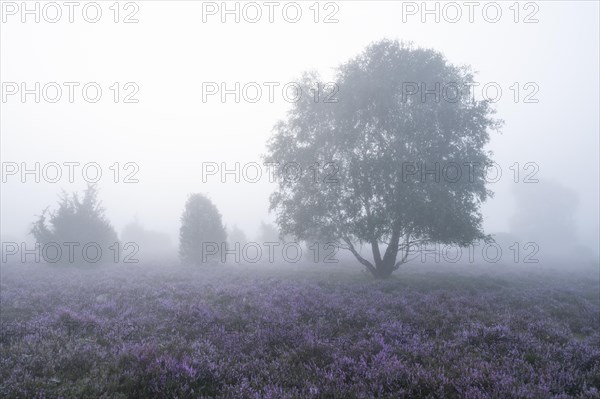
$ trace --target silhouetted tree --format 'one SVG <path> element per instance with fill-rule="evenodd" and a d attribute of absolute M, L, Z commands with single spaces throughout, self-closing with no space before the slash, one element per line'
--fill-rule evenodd
<path fill-rule="evenodd" d="M 121 241 L 123 242 L 124 252 L 130 253 L 135 249 L 139 249 L 139 254 L 136 254 L 136 257 L 143 261 L 150 261 L 160 259 L 175 254 L 176 251 L 168 234 L 147 229 L 140 223 L 136 217 L 133 222 L 127 224 L 121 232 Z"/>
<path fill-rule="evenodd" d="M 186 263 L 198 264 L 203 262 L 203 254 L 207 247 L 202 244 L 209 243 L 217 245 L 219 249 L 226 240 L 227 236 L 225 228 L 222 223 L 222 219 L 221 215 L 216 207 L 208 198 L 201 194 L 191 194 L 187 201 L 181 219 L 179 255 L 182 261 Z"/>
<path fill-rule="evenodd" d="M 280 242 L 280 236 L 278 231 L 276 227 L 271 224 L 261 222 L 258 240 L 261 244 L 271 242 Z"/>
<path fill-rule="evenodd" d="M 117 234 L 105 215 L 105 211 L 98 199 L 98 188 L 94 185 L 88 185 L 81 200 L 76 192 L 70 195 L 63 191 L 59 203 L 58 209 L 54 212 L 48 212 L 48 207 L 43 211 L 41 216 L 33 224 L 31 232 L 38 243 L 45 245 L 51 243 L 57 244 L 61 248 L 60 253 L 53 252 L 48 258 L 52 258 L 54 263 L 75 263 L 84 262 L 89 263 L 92 258 L 95 263 L 103 259 L 114 259 L 116 248 L 112 246 L 118 241 Z M 86 245 L 92 245 L 100 248 L 101 253 L 97 258 L 95 254 L 83 256 L 83 252 Z M 70 254 L 69 245 L 74 248 L 73 254 Z"/>
<path fill-rule="evenodd" d="M 230 246 L 233 248 L 235 245 L 235 243 L 239 243 L 241 248 L 242 247 L 248 242 L 247 237 L 244 232 L 244 231 L 235 225 L 231 228 L 231 229 L 228 235 Z"/>
<path fill-rule="evenodd" d="M 271 209 L 276 211 L 280 231 L 301 240 L 335 241 L 348 250 L 376 277 L 387 277 L 407 260 L 410 251 L 416 244 L 432 242 L 466 245 L 475 240 L 488 238 L 483 232 L 480 205 L 492 193 L 485 187 L 484 173 L 469 173 L 465 163 L 471 167 L 488 165 L 491 161 L 483 146 L 489 141 L 489 131 L 500 127 L 501 122 L 491 118 L 494 112 L 488 101 L 473 100 L 469 94 L 474 78 L 468 69 L 453 66 L 435 50 L 416 48 L 393 41 L 385 40 L 371 45 L 361 54 L 339 68 L 335 85 L 320 85 L 316 73 L 306 73 L 299 83 L 305 95 L 295 102 L 286 119 L 275 126 L 266 161 L 284 164 L 293 162 L 306 166 L 331 162 L 321 179 L 314 179 L 313 172 L 299 179 L 278 178 L 278 190 L 270 197 Z M 437 165 L 441 169 L 459 164 L 463 177 L 457 180 L 423 175 L 423 168 L 432 169 Z M 369 244 L 374 260 L 363 257 L 357 244 Z M 438 88 L 439 96 L 423 93 Z M 379 245 L 387 245 L 383 254 Z"/>

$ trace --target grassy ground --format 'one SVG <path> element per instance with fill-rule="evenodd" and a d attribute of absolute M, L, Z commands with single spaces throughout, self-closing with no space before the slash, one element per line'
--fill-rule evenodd
<path fill-rule="evenodd" d="M 0 397 L 7 398 L 202 398 L 600 398 L 600 308 L 598 269 L 594 267 L 567 271 L 547 267 L 414 265 L 403 268 L 387 281 L 375 281 L 352 265 L 347 267 L 322 265 L 269 267 L 219 266 L 197 268 L 147 265 L 98 267 L 87 270 L 36 265 L 2 265 L 1 278 Z"/>

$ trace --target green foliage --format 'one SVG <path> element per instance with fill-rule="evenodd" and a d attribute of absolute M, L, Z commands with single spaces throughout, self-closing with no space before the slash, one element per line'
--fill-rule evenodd
<path fill-rule="evenodd" d="M 98 199 L 98 188 L 94 185 L 88 185 L 81 200 L 76 192 L 70 195 L 63 191 L 59 201 L 59 208 L 51 214 L 46 208 L 32 227 L 31 232 L 39 244 L 44 245 L 54 243 L 62 248 L 62 255 L 56 259 L 56 263 L 72 263 L 89 262 L 82 255 L 82 248 L 87 244 L 93 243 L 98 245 L 102 251 L 101 259 L 110 259 L 113 255 L 109 248 L 118 241 L 117 234 L 105 215 L 105 211 Z M 72 258 L 65 243 L 75 243 Z M 54 254 L 47 256 L 55 259 Z M 91 257 L 96 258 L 94 253 Z"/>
<path fill-rule="evenodd" d="M 468 90 L 473 82 L 473 76 L 468 69 L 450 65 L 443 55 L 433 50 L 416 48 L 393 41 L 385 40 L 371 45 L 363 53 L 339 67 L 336 86 L 330 85 L 320 99 L 331 99 L 335 86 L 340 90 L 334 96 L 338 101 L 315 101 L 314 96 L 304 96 L 293 106 L 286 119 L 275 126 L 266 161 L 283 164 L 293 162 L 303 165 L 334 163 L 338 171 L 337 182 L 279 179 L 277 191 L 271 196 L 271 210 L 275 210 L 280 231 L 302 240 L 338 241 L 377 277 L 387 277 L 405 261 L 411 248 L 420 243 L 435 242 L 463 245 L 484 237 L 480 205 L 491 193 L 486 187 L 483 173 L 465 174 L 466 164 L 478 166 L 480 170 L 492 161 L 483 147 L 489 142 L 489 130 L 499 129 L 501 122 L 492 118 L 494 112 L 487 101 L 477 101 L 464 93 L 455 101 L 440 100 L 432 96 L 407 96 L 407 84 L 425 85 L 427 89 L 450 84 Z M 462 178 L 457 181 L 432 178 L 426 179 L 406 173 L 411 165 L 427 165 L 430 169 L 437 164 L 441 168 L 454 163 L 464 168 Z M 300 83 L 303 93 L 313 93 L 320 80 L 315 73 L 306 73 Z M 355 247 L 357 243 L 369 245 L 373 253 L 373 261 L 366 260 Z M 380 245 L 387 245 L 384 255 L 380 251 Z"/>

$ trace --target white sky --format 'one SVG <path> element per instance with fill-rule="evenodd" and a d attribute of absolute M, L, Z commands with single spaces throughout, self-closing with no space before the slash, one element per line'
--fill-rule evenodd
<path fill-rule="evenodd" d="M 359 53 L 369 43 L 383 38 L 400 39 L 443 52 L 451 63 L 472 65 L 480 82 L 499 82 L 504 95 L 497 104 L 498 116 L 506 120 L 502 135 L 494 135 L 490 146 L 507 176 L 492 187 L 497 195 L 483 208 L 488 232 L 506 231 L 513 207 L 509 166 L 515 163 L 537 162 L 541 179 L 555 179 L 580 194 L 578 217 L 580 235 L 592 249 L 598 243 L 599 127 L 598 120 L 599 98 L 599 10 L 597 1 L 536 1 L 538 23 L 514 23 L 511 2 L 501 2 L 502 19 L 493 25 L 482 18 L 481 6 L 474 11 L 475 23 L 469 23 L 466 13 L 458 23 L 428 21 L 422 24 L 418 15 L 402 21 L 403 1 L 339 1 L 338 24 L 313 23 L 310 2 L 301 2 L 304 17 L 294 25 L 283 20 L 280 6 L 275 13 L 275 23 L 269 23 L 265 14 L 259 23 L 221 23 L 217 14 L 202 22 L 202 1 L 138 1 L 137 24 L 113 23 L 110 2 L 100 2 L 103 15 L 96 25 L 83 21 L 81 7 L 75 10 L 75 23 L 69 23 L 65 14 L 58 23 L 20 22 L 20 15 L 5 15 L 0 28 L 0 81 L 5 82 L 42 82 L 98 82 L 103 89 L 103 98 L 93 105 L 82 100 L 80 89 L 73 105 L 64 98 L 56 104 L 28 102 L 22 103 L 17 95 L 0 104 L 1 162 L 73 162 L 102 164 L 105 177 L 100 181 L 101 195 L 109 216 L 118 231 L 136 215 L 146 227 L 167 232 L 176 238 L 182 208 L 189 192 L 207 192 L 219 208 L 227 225 L 237 224 L 252 238 L 260 222 L 272 220 L 268 212 L 268 196 L 273 188 L 265 179 L 258 183 L 220 183 L 216 178 L 202 184 L 201 162 L 259 162 L 274 123 L 284 117 L 289 105 L 278 94 L 273 104 L 264 99 L 256 104 L 213 101 L 202 103 L 202 82 L 260 82 L 290 82 L 308 69 L 316 69 L 328 80 L 334 67 Z M 14 175 L 2 184 L 1 203 L 2 233 L 21 237 L 40 210 L 55 203 L 59 189 L 81 190 L 86 182 L 78 174 L 73 185 L 65 179 L 58 183 L 22 183 Z M 111 183 L 109 165 L 136 161 L 140 168 L 138 184 Z M 115 82 L 135 82 L 139 87 L 138 104 L 113 103 L 109 86 Z M 514 103 L 509 87 L 515 82 L 535 82 L 539 87 L 538 104 Z M 521 9 L 521 19 L 535 8 Z"/>

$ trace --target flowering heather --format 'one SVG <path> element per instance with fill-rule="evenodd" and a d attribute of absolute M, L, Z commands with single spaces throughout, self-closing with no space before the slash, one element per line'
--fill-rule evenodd
<path fill-rule="evenodd" d="M 600 314 L 598 268 L 570 272 L 510 267 L 407 266 L 388 281 L 374 281 L 365 274 L 323 266 L 265 268 L 234 266 L 197 267 L 115 266 L 87 270 L 36 265 L 3 265 L 1 272 L 0 398 L 451 398 L 600 398 Z"/>

